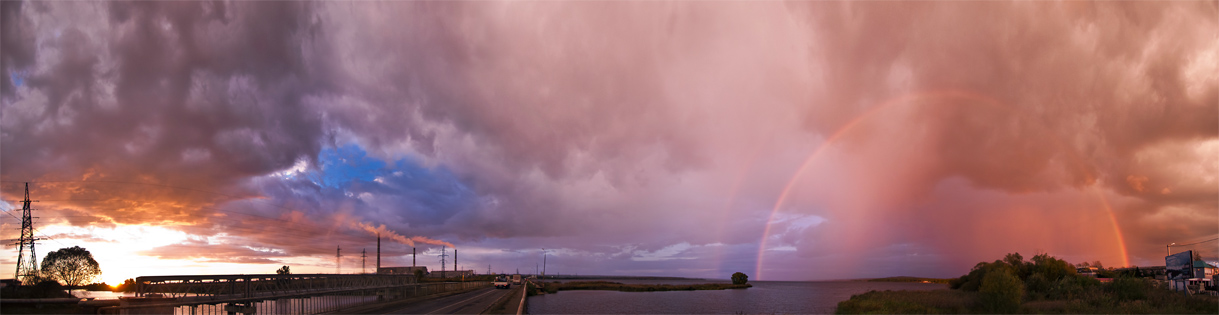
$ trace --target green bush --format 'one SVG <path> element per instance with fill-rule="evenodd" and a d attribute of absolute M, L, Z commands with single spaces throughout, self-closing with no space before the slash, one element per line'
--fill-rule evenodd
<path fill-rule="evenodd" d="M 1094 278 L 1088 276 L 1078 275 L 1071 275 L 1054 282 L 1047 293 L 1047 297 L 1051 299 L 1074 299 L 1081 298 L 1093 291 L 1097 291 L 1101 283 Z"/>
<path fill-rule="evenodd" d="M 1067 262 L 1045 254 L 1040 254 L 1033 257 L 1031 261 L 1026 262 L 1019 253 L 1009 253 L 1003 259 L 992 262 L 981 262 L 974 266 L 970 273 L 949 281 L 950 288 L 968 291 L 978 291 L 984 279 L 989 273 L 1002 270 L 1010 273 L 1026 283 L 1033 281 L 1038 282 L 1035 288 L 1030 288 L 1029 293 L 1044 294 L 1050 286 L 1048 284 L 1076 273 L 1075 268 Z M 1029 280 L 1038 274 L 1041 279 L 1037 280 Z"/>
<path fill-rule="evenodd" d="M 1024 286 L 1021 280 L 1009 271 L 1003 270 L 996 271 L 987 273 L 981 284 L 979 291 L 979 296 L 982 307 L 991 312 L 1006 313 L 1012 313 L 1018 310 L 1024 294 Z"/>
<path fill-rule="evenodd" d="M 1121 314 L 1158 313 L 1179 314 L 1191 313 L 1204 314 L 1219 314 L 1219 297 L 1202 295 L 1188 295 L 1168 290 L 1164 285 L 1156 285 L 1153 280 L 1128 276 L 1115 278 L 1113 282 L 1103 283 L 1092 277 L 1077 274 L 1074 267 L 1062 260 L 1043 254 L 1034 256 L 1030 262 L 1023 261 L 1019 254 L 1008 254 L 1004 259 L 979 263 L 967 274 L 950 281 L 951 290 L 936 291 L 897 291 L 871 292 L 854 296 L 839 304 L 838 313 L 977 313 L 996 312 Z M 1137 269 L 1127 273 L 1133 275 L 1143 273 Z"/>
<path fill-rule="evenodd" d="M 956 290 L 960 290 L 966 281 L 966 277 L 962 275 L 962 277 L 950 279 L 948 282 L 950 290 L 951 289 Z"/>
<path fill-rule="evenodd" d="M 1028 277 L 1028 278 L 1025 282 L 1026 298 L 1030 300 L 1039 300 L 1045 298 L 1052 285 L 1052 284 L 1043 273 L 1034 273 Z"/>
<path fill-rule="evenodd" d="M 1147 299 L 1151 290 L 1155 289 L 1155 286 L 1148 280 L 1144 278 L 1122 277 L 1116 279 L 1106 287 L 1106 291 L 1113 294 L 1120 300 L 1143 300 Z"/>
<path fill-rule="evenodd" d="M 1047 281 L 1056 281 L 1065 277 L 1075 275 L 1077 270 L 1071 264 L 1064 261 L 1045 254 L 1033 256 L 1031 264 L 1026 265 L 1029 270 L 1027 274 L 1041 274 Z M 1026 281 L 1029 278 L 1022 278 Z"/>
<path fill-rule="evenodd" d="M 931 290 L 927 291 L 872 291 L 862 294 L 854 295 L 846 301 L 840 302 L 835 312 L 839 314 L 939 314 L 962 313 L 974 313 L 969 311 L 973 306 L 974 297 L 977 293 L 954 290 Z"/>
<path fill-rule="evenodd" d="M 526 296 L 534 296 L 539 294 L 543 290 L 542 289 L 527 282 L 523 283 L 526 287 Z"/>
<path fill-rule="evenodd" d="M 992 263 L 980 262 L 971 269 L 970 273 L 964 275 L 957 279 L 950 281 L 950 288 L 955 289 L 959 289 L 965 291 L 975 292 L 979 290 L 982 280 L 986 274 L 993 270 L 1007 268 L 1006 264 L 1001 261 L 996 261 Z"/>
<path fill-rule="evenodd" d="M 737 272 L 731 275 L 731 277 L 732 283 L 738 285 L 742 284 L 746 284 L 748 281 L 748 277 L 745 273 Z"/>

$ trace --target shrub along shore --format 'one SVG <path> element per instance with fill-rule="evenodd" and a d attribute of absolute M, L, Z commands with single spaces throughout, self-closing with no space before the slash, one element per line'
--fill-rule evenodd
<path fill-rule="evenodd" d="M 999 261 L 978 263 L 968 274 L 949 282 L 951 290 L 913 291 L 874 291 L 852 296 L 849 300 L 838 303 L 837 314 L 872 313 L 906 314 L 913 313 L 1186 313 L 1219 314 L 1219 298 L 1212 296 L 1188 296 L 1181 292 L 1175 292 L 1151 279 L 1123 276 L 1109 283 L 1102 283 L 1093 277 L 1076 274 L 1075 268 L 1066 262 L 1044 254 L 1034 256 L 1032 261 L 1026 261 L 1016 252 Z"/>
<path fill-rule="evenodd" d="M 867 279 L 864 281 L 871 282 L 901 282 L 924 283 L 936 283 L 947 284 L 953 279 L 927 278 L 918 277 L 900 276 L 895 277 L 877 278 L 871 279 Z"/>

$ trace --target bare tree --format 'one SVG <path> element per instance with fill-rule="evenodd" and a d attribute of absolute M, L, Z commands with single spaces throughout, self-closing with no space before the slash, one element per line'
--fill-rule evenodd
<path fill-rule="evenodd" d="M 77 246 L 68 248 L 64 248 L 47 254 L 41 265 L 41 271 L 44 276 L 61 282 L 70 287 L 77 286 L 81 286 L 87 284 L 101 273 L 99 265 L 88 250 Z"/>

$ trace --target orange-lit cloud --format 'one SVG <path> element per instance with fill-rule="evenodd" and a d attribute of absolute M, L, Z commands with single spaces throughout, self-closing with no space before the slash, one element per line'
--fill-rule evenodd
<path fill-rule="evenodd" d="M 468 263 L 530 269 L 545 247 L 553 267 L 574 272 L 725 277 L 735 271 L 763 270 L 762 279 L 820 279 L 895 275 L 874 273 L 899 267 L 902 275 L 957 276 L 977 262 L 1010 253 L 1044 251 L 1075 261 L 1103 261 L 1106 265 L 1162 263 L 1162 246 L 1219 235 L 1219 75 L 1215 2 L 540 2 L 519 3 L 453 2 L 3 2 L 0 6 L 0 146 L 0 207 L 13 214 L 25 182 L 31 183 L 40 225 L 57 241 L 139 256 L 143 270 L 227 260 L 248 262 L 198 270 L 263 270 L 272 263 L 331 273 L 336 251 L 373 247 L 375 233 L 438 255 L 439 247 L 459 245 Z M 103 230 L 156 234 L 141 227 L 182 232 L 167 245 L 133 234 L 118 242 Z M 0 236 L 16 239 L 14 216 L 3 215 Z M 385 260 L 405 259 L 399 245 L 385 247 Z M 632 259 L 635 252 L 694 259 Z M 0 257 L 7 267 L 16 250 L 6 249 Z M 121 255 L 107 254 L 110 265 L 122 265 Z"/>
<path fill-rule="evenodd" d="M 1127 183 L 1129 184 L 1131 188 L 1139 192 L 1143 192 L 1145 190 L 1144 183 L 1149 179 L 1144 176 L 1139 176 L 1131 175 L 1126 178 Z"/>

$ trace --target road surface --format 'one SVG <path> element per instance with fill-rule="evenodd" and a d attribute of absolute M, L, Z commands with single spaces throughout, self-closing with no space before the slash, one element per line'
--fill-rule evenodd
<path fill-rule="evenodd" d="M 477 314 L 487 309 L 500 298 L 511 293 L 514 290 L 498 289 L 488 287 L 445 297 L 429 299 L 378 311 L 375 313 L 388 314 Z"/>

